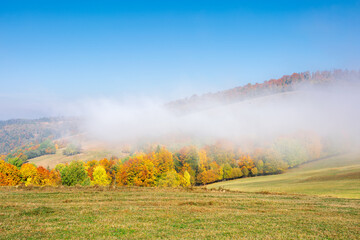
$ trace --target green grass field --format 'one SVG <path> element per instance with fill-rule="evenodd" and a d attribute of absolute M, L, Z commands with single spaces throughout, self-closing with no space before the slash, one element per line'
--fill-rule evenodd
<path fill-rule="evenodd" d="M 267 176 L 263 176 L 248 178 L 243 178 L 235 180 L 220 182 L 208 185 L 207 188 L 212 189 L 220 188 L 239 191 L 252 192 L 259 192 L 263 191 L 270 192 L 291 193 L 338 197 L 345 198 L 355 198 L 360 199 L 360 154 L 348 154 L 340 156 L 328 158 L 305 164 L 297 168 L 292 169 L 283 174 Z"/>
<path fill-rule="evenodd" d="M 181 239 L 237 239 L 242 238 L 257 239 L 357 239 L 360 235 L 360 200 L 297 195 L 287 195 L 213 191 L 200 189 L 190 190 L 175 189 L 129 188 L 106 189 L 98 188 L 36 188 L 32 189 L 24 188 L 8 188 L 2 187 L 0 191 L 0 239 Z"/>

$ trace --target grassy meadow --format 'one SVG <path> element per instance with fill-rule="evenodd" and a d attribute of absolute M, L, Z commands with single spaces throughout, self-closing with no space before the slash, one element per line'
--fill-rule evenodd
<path fill-rule="evenodd" d="M 76 160 L 88 161 L 96 159 L 110 158 L 115 155 L 119 155 L 119 152 L 115 152 L 110 150 L 99 149 L 93 150 L 87 150 L 82 152 L 82 153 L 70 156 L 67 156 L 63 154 L 63 149 L 58 149 L 55 154 L 49 154 L 34 158 L 30 159 L 29 162 L 32 163 L 36 164 L 37 166 L 41 166 L 45 167 L 54 168 L 57 164 L 70 162 Z"/>
<path fill-rule="evenodd" d="M 360 200 L 299 195 L 248 193 L 198 189 L 188 190 L 181 189 L 131 188 L 82 188 L 70 187 L 48 188 L 22 188 L 2 187 L 0 191 L 0 239 L 164 239 L 237 239 L 241 238 L 276 239 L 357 239 L 360 234 Z"/>
<path fill-rule="evenodd" d="M 277 175 L 262 176 L 250 178 L 244 178 L 228 181 L 220 182 L 208 185 L 207 188 L 212 189 L 224 189 L 249 192 L 261 192 L 259 191 L 286 193 L 303 194 L 323 196 L 328 196 L 344 198 L 355 198 L 360 199 L 360 155 L 353 153 L 320 160 L 304 164 L 296 168 L 289 170 L 285 173 Z"/>
<path fill-rule="evenodd" d="M 304 164 L 283 174 L 234 180 L 191 189 L 174 188 L 110 187 L 0 187 L 0 239 L 244 239 L 360 239 L 360 161 L 357 154 L 348 154 Z"/>

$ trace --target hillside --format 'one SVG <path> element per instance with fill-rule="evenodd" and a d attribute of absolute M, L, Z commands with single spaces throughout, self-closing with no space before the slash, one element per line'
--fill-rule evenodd
<path fill-rule="evenodd" d="M 308 72 L 294 73 L 291 75 L 285 75 L 277 79 L 271 79 L 262 83 L 248 84 L 213 93 L 209 93 L 199 96 L 195 94 L 190 97 L 173 101 L 167 104 L 169 108 L 179 113 L 194 112 L 205 109 L 211 108 L 215 105 L 219 105 L 232 103 L 259 97 L 285 92 L 295 91 L 304 86 L 324 86 L 339 83 L 345 85 L 349 83 L 358 81 L 360 75 L 359 71 L 336 70 L 332 71 L 326 71 Z"/>
<path fill-rule="evenodd" d="M 215 189 L 220 188 L 239 191 L 252 192 L 274 192 L 289 193 L 328 196 L 350 198 L 356 198 L 360 199 L 360 159 L 359 154 L 353 153 L 340 156 L 332 157 L 304 164 L 296 168 L 289 170 L 284 174 L 246 178 L 211 184 L 206 187 L 209 189 Z"/>
<path fill-rule="evenodd" d="M 65 136 L 77 134 L 78 132 L 77 120 L 73 118 L 43 118 L 34 120 L 26 119 L 15 119 L 4 121 L 0 121 L 0 155 L 5 154 L 16 148 L 30 143 L 41 142 L 48 138 L 52 139 L 56 139 Z"/>

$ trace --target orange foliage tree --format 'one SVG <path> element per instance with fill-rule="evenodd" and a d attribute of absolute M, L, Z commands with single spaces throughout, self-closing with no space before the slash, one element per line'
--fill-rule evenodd
<path fill-rule="evenodd" d="M 120 185 L 125 185 L 146 186 L 154 186 L 157 175 L 157 169 L 155 168 L 154 161 L 151 154 L 147 154 L 141 153 L 131 158 L 126 162 L 124 164 L 119 171 L 116 176 L 117 184 Z"/>
<path fill-rule="evenodd" d="M 15 166 L 5 162 L 6 161 L 0 160 L 0 186 L 14 186 L 20 183 L 21 179 L 20 174 L 20 172 Z"/>

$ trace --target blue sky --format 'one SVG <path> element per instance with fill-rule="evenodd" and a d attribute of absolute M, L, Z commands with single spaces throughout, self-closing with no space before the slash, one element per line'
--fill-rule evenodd
<path fill-rule="evenodd" d="M 0 120 L 15 117 L 36 117 L 47 114 L 47 102 L 59 104 L 85 98 L 103 98 L 122 99 L 130 97 L 145 96 L 160 98 L 165 101 L 187 96 L 226 89 L 248 83 L 260 82 L 295 72 L 325 70 L 339 68 L 360 69 L 360 1 L 186 1 L 47 1 L 31 1 L 1 0 L 0 8 Z"/>

